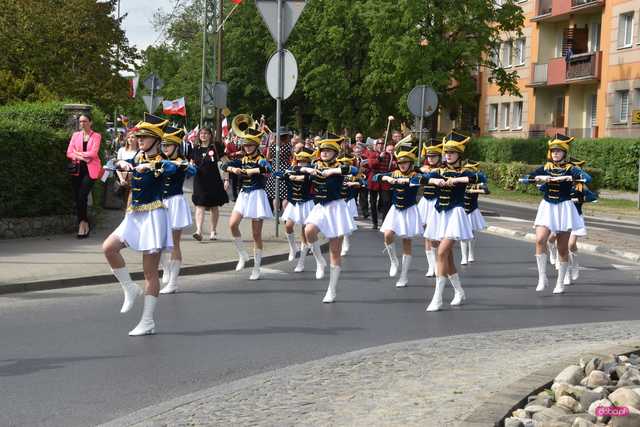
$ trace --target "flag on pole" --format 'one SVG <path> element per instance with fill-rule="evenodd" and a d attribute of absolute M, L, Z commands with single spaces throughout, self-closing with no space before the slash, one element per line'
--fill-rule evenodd
<path fill-rule="evenodd" d="M 139 76 L 135 74 L 134 78 L 130 79 L 129 80 L 129 97 L 131 98 L 135 98 L 137 93 L 137 89 L 139 82 Z"/>
<path fill-rule="evenodd" d="M 222 134 L 223 138 L 225 138 L 227 137 L 229 133 L 229 129 L 228 124 L 227 117 L 224 117 L 222 121 Z"/>
<path fill-rule="evenodd" d="M 174 115 L 178 115 L 186 117 L 187 113 L 186 112 L 185 98 L 183 97 L 170 101 L 162 101 L 163 109 L 163 114 Z"/>
<path fill-rule="evenodd" d="M 232 0 L 233 3 L 237 5 L 240 5 L 241 4 L 243 0 Z"/>
<path fill-rule="evenodd" d="M 197 136 L 199 132 L 199 125 L 197 125 L 192 131 L 188 133 L 187 138 L 187 140 L 191 143 L 195 143 Z"/>

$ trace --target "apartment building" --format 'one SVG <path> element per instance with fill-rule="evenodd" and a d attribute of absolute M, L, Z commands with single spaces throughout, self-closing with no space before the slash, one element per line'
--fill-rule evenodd
<path fill-rule="evenodd" d="M 486 73 L 482 73 L 480 80 L 479 126 L 481 134 L 499 137 L 537 137 L 561 132 L 575 137 L 640 137 L 640 4 L 640 0 L 524 0 L 517 3 L 523 8 L 526 19 L 522 37 L 505 34 L 499 50 L 494 54 L 504 68 L 518 72 L 521 97 L 501 95 L 495 85 L 489 83 Z"/>

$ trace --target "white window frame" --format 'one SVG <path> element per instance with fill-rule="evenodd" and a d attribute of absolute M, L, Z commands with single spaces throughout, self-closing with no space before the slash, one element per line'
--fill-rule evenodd
<path fill-rule="evenodd" d="M 634 11 L 619 14 L 618 25 L 618 38 L 617 45 L 618 49 L 630 48 L 633 44 L 634 30 Z"/>
<path fill-rule="evenodd" d="M 497 130 L 499 121 L 498 116 L 499 104 L 495 103 L 489 105 L 489 127 L 488 125 L 489 130 Z"/>
<path fill-rule="evenodd" d="M 523 101 L 517 101 L 513 103 L 512 115 L 513 113 L 512 122 L 512 130 L 521 130 L 523 127 L 523 118 L 522 120 L 523 112 Z M 517 111 L 518 115 L 515 115 Z"/>
<path fill-rule="evenodd" d="M 502 103 L 500 106 L 500 112 L 502 120 L 500 124 L 500 129 L 503 130 L 509 130 L 511 125 L 510 121 L 511 117 L 510 112 L 511 111 L 510 107 L 510 103 L 506 102 L 507 103 Z"/>
<path fill-rule="evenodd" d="M 515 60 L 515 65 L 520 66 L 525 65 L 526 59 L 526 38 L 520 38 L 515 41 L 514 46 L 515 55 L 516 62 Z"/>
<path fill-rule="evenodd" d="M 513 64 L 513 42 L 510 40 L 501 43 L 500 54 L 500 60 L 502 68 L 510 68 Z M 505 49 L 508 48 L 508 55 L 505 55 Z"/>
<path fill-rule="evenodd" d="M 623 124 L 627 124 L 629 119 L 629 90 L 617 90 L 616 93 L 616 123 Z"/>
<path fill-rule="evenodd" d="M 602 27 L 600 21 L 595 21 L 591 23 L 589 30 L 589 52 L 594 53 L 600 50 L 601 29 Z"/>

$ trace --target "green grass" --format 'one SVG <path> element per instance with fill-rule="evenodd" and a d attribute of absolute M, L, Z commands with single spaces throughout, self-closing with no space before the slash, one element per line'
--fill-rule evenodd
<path fill-rule="evenodd" d="M 636 219 L 640 219 L 640 211 L 637 207 L 637 202 L 628 200 L 614 199 L 604 199 L 600 198 L 597 203 L 587 203 L 583 205 L 583 211 L 585 215 L 592 216 L 604 215 L 607 216 L 628 217 L 632 220 Z M 537 205 L 541 201 L 541 196 L 513 191 L 505 190 L 489 182 L 489 186 L 491 193 L 490 198 L 508 201 L 523 203 L 533 204 Z"/>

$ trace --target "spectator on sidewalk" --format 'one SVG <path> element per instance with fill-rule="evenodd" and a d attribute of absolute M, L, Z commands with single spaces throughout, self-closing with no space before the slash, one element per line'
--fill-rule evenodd
<path fill-rule="evenodd" d="M 133 132 L 137 129 L 133 128 L 128 131 L 125 141 L 125 144 L 117 150 L 116 160 L 130 160 L 134 158 L 139 149 L 138 144 L 138 139 Z M 122 197 L 124 209 L 126 209 L 130 193 L 130 187 L 131 173 L 126 171 L 117 171 L 117 176 L 119 192 Z"/>
<path fill-rule="evenodd" d="M 218 163 L 223 152 L 224 148 L 214 143 L 212 133 L 209 128 L 202 128 L 199 133 L 198 146 L 194 149 L 193 160 L 198 168 L 194 179 L 192 200 L 195 206 L 195 220 L 196 230 L 193 236 L 197 241 L 202 241 L 202 231 L 205 213 L 208 209 L 211 213 L 210 222 L 210 240 L 217 240 L 217 227 L 219 216 L 219 207 L 229 202 L 227 193 L 221 177 Z"/>
<path fill-rule="evenodd" d="M 290 168 L 293 149 L 291 142 L 291 132 L 286 128 L 281 126 L 280 133 L 279 163 L 276 168 L 276 147 L 275 138 L 269 142 L 267 153 L 267 159 L 271 165 L 274 172 L 283 172 Z M 276 187 L 276 175 L 272 173 L 267 180 L 266 185 L 266 190 L 273 213 L 277 205 L 280 214 L 286 206 L 286 199 L 287 191 L 286 182 L 282 179 L 278 179 L 278 200 L 276 201 L 275 191 Z"/>
<path fill-rule="evenodd" d="M 361 216 L 365 219 L 369 219 L 369 203 L 368 198 L 369 194 L 367 186 L 363 185 L 358 189 L 358 193 L 357 200 L 360 210 Z M 366 175 L 366 153 L 364 152 L 364 148 L 362 144 L 356 144 L 353 150 L 354 160 L 354 165 L 358 167 L 359 171 Z M 357 141 L 357 134 L 356 139 Z"/>
<path fill-rule="evenodd" d="M 77 238 L 85 238 L 89 236 L 90 230 L 88 215 L 88 197 L 94 184 L 100 173 L 101 169 L 101 162 L 99 156 L 99 151 L 102 137 L 99 133 L 92 131 L 92 120 L 90 115 L 85 113 L 78 118 L 81 131 L 73 133 L 69 143 L 66 155 L 71 162 L 69 168 L 69 172 L 71 177 L 78 224 Z"/>

